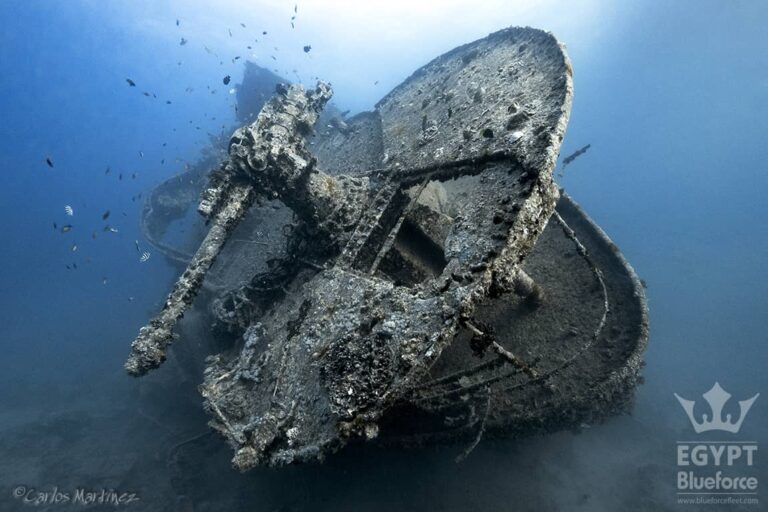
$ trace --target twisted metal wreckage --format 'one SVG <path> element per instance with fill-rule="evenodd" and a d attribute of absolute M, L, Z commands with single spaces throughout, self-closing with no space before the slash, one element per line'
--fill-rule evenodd
<path fill-rule="evenodd" d="M 317 120 L 333 93 L 325 82 L 306 92 L 300 85 L 281 85 L 253 122 L 234 131 L 226 160 L 212 173 L 197 209 L 209 220 L 209 230 L 157 317 L 139 331 L 125 368 L 137 377 L 161 365 L 174 338 L 174 327 L 205 282 L 207 272 L 242 218 L 252 211 L 277 218 L 284 248 L 264 271 L 248 274 L 242 286 L 218 288 L 212 305 L 220 324 L 241 335 L 238 343 L 209 359 L 201 390 L 212 425 L 235 449 L 234 463 L 239 469 L 317 460 L 355 438 L 420 442 L 465 438 L 470 440 L 465 456 L 485 434 L 509 435 L 552 430 L 593 422 L 627 408 L 638 380 L 647 334 L 647 316 L 642 286 L 611 240 L 555 185 L 552 176 L 571 106 L 571 67 L 563 49 L 551 34 L 528 28 L 510 28 L 448 52 L 427 64 L 381 100 L 375 110 L 345 120 L 338 116 L 323 128 Z M 183 252 L 170 250 L 172 258 L 185 259 Z"/>

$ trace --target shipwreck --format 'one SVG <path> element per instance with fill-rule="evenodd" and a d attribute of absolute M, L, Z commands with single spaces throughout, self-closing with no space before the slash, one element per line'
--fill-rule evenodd
<path fill-rule="evenodd" d="M 648 333 L 646 304 L 641 283 L 612 240 L 554 182 L 553 175 L 572 104 L 572 69 L 563 47 L 550 33 L 530 28 L 509 28 L 448 52 L 424 66 L 379 101 L 374 110 L 349 117 L 326 108 L 332 88 L 322 81 L 308 91 L 251 66 L 261 88 L 275 93 L 247 99 L 260 107 L 235 131 L 221 156 L 212 153 L 199 169 L 213 167 L 204 186 L 201 169 L 164 182 L 148 197 L 141 223 L 146 237 L 170 259 L 185 267 L 159 314 L 140 330 L 125 366 L 130 375 L 140 376 L 162 365 L 170 351 L 201 362 L 205 356 L 173 331 L 198 294 L 210 316 L 214 353 L 206 359 L 200 390 L 211 425 L 234 449 L 233 463 L 240 469 L 320 460 L 354 440 L 413 444 L 462 440 L 465 456 L 485 436 L 523 435 L 579 426 L 627 410 L 638 382 Z M 206 218 L 193 251 L 165 239 L 173 220 L 183 216 L 201 193 L 197 210 Z"/>

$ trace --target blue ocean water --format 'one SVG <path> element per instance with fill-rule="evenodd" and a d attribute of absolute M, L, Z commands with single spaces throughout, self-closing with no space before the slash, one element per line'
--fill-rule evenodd
<path fill-rule="evenodd" d="M 134 240 L 150 250 L 137 228 L 142 194 L 195 160 L 211 135 L 235 129 L 234 95 L 246 58 L 310 85 L 316 76 L 333 82 L 337 106 L 354 112 L 370 109 L 381 96 L 434 56 L 508 25 L 529 25 L 551 31 L 566 44 L 573 65 L 575 94 L 563 155 L 590 143 L 592 148 L 566 168 L 561 184 L 612 238 L 648 285 L 651 326 L 644 385 L 639 388 L 634 413 L 583 431 L 527 440 L 483 443 L 466 463 L 456 466 L 448 452 L 368 454 L 367 472 L 350 471 L 360 463 L 343 458 L 324 467 L 253 476 L 252 486 L 263 492 L 263 510 L 417 510 L 678 510 L 674 489 L 675 442 L 685 437 L 687 421 L 672 393 L 697 398 L 717 381 L 739 400 L 768 390 L 768 230 L 766 226 L 768 173 L 763 140 L 768 129 L 768 3 L 746 1 L 580 2 L 437 4 L 314 2 L 64 2 L 6 0 L 0 3 L 0 210 L 5 226 L 0 264 L 0 440 L 21 423 L 59 410 L 98 411 L 138 392 L 121 368 L 131 339 L 163 301 L 176 273 L 161 257 L 140 263 Z M 10 494 L 16 484 L 45 487 L 56 484 L 56 470 L 38 448 L 29 446 L 28 471 L 0 464 L 0 510 L 24 509 Z M 744 428 L 755 440 L 768 441 L 768 407 L 765 395 L 757 401 Z M 756 472 L 768 480 L 768 464 L 758 458 Z M 99 486 L 99 474 L 81 485 Z"/>

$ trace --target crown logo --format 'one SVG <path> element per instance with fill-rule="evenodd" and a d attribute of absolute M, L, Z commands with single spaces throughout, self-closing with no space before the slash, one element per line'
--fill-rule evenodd
<path fill-rule="evenodd" d="M 743 401 L 739 401 L 740 411 L 740 415 L 737 422 L 732 422 L 731 414 L 727 414 L 724 422 L 722 418 L 722 411 L 724 406 L 732 396 L 727 392 L 716 382 L 710 390 L 702 395 L 710 407 L 712 415 L 703 414 L 701 423 L 698 422 L 694 416 L 694 409 L 695 401 L 691 401 L 674 394 L 677 399 L 686 413 L 696 433 L 718 430 L 733 433 L 738 433 L 747 414 L 755 401 L 759 397 L 759 392 L 751 398 Z"/>

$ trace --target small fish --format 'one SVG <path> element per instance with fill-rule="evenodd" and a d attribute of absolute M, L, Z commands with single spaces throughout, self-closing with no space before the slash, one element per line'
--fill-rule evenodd
<path fill-rule="evenodd" d="M 231 31 L 231 29 L 228 29 L 229 36 L 232 37 L 233 37 L 233 35 Z"/>
<path fill-rule="evenodd" d="M 102 284 L 105 285 L 108 283 L 108 279 L 105 277 L 103 277 L 102 280 Z"/>
<path fill-rule="evenodd" d="M 76 263 L 72 263 L 72 266 L 74 270 L 78 270 L 76 269 L 78 268 Z"/>
<path fill-rule="evenodd" d="M 118 231 L 117 229 L 110 226 L 111 225 L 106 225 L 103 230 L 106 232 L 117 233 L 118 233 Z"/>
<path fill-rule="evenodd" d="M 118 177 L 119 181 L 122 181 L 123 175 L 121 172 Z"/>
<path fill-rule="evenodd" d="M 53 222 L 53 228 L 55 232 L 58 228 L 57 223 L 55 222 Z"/>
<path fill-rule="evenodd" d="M 235 56 L 233 60 L 234 61 L 238 60 L 242 57 L 240 56 Z"/>
<path fill-rule="evenodd" d="M 180 20 L 178 19 L 176 19 L 176 25 L 177 27 L 180 26 Z"/>
<path fill-rule="evenodd" d="M 188 41 L 183 37 L 182 37 L 179 44 L 181 46 L 186 45 Z"/>
<path fill-rule="evenodd" d="M 135 246 L 138 253 L 142 253 L 141 252 L 138 240 L 135 240 Z"/>
<path fill-rule="evenodd" d="M 166 100 L 166 104 L 169 104 L 169 106 L 172 102 L 170 100 Z"/>
<path fill-rule="evenodd" d="M 132 173 L 132 179 L 134 179 L 135 180 L 137 176 L 137 174 L 136 173 Z"/>
<path fill-rule="evenodd" d="M 573 153 L 567 156 L 563 159 L 562 164 L 561 171 L 565 170 L 565 167 L 578 157 L 586 152 L 591 146 L 591 144 L 587 144 L 587 145 L 579 149 Z"/>
<path fill-rule="evenodd" d="M 128 301 L 131 302 L 133 302 L 135 300 L 133 296 L 129 296 L 131 297 L 128 297 Z"/>
<path fill-rule="evenodd" d="M 108 175 L 109 174 L 111 170 L 110 166 L 108 166 L 105 171 L 105 175 Z"/>
<path fill-rule="evenodd" d="M 297 8 L 298 8 L 297 4 L 295 4 L 294 9 L 294 13 L 297 13 Z"/>
<path fill-rule="evenodd" d="M 52 159 L 50 157 L 46 157 L 46 161 L 47 165 L 51 168 L 55 167 L 54 166 Z"/>
<path fill-rule="evenodd" d="M 110 214 L 110 210 L 106 210 L 102 215 L 102 220 L 105 220 L 109 218 Z"/>
<path fill-rule="evenodd" d="M 139 155 L 142 159 L 144 157 L 144 153 L 143 151 L 139 151 Z"/>
<path fill-rule="evenodd" d="M 76 252 L 78 247 L 76 244 L 73 244 L 71 248 L 72 253 L 73 252 Z"/>
<path fill-rule="evenodd" d="M 69 205 L 65 205 L 64 210 L 67 216 L 72 216 L 74 215 L 74 211 L 72 207 Z"/>
<path fill-rule="evenodd" d="M 146 262 L 150 259 L 151 255 L 150 252 L 146 251 L 141 254 L 140 261 L 142 263 Z"/>
<path fill-rule="evenodd" d="M 67 224 L 62 226 L 61 231 L 62 233 L 66 233 L 72 230 L 73 226 L 71 224 Z"/>
<path fill-rule="evenodd" d="M 303 49 L 305 53 L 309 53 L 310 52 L 312 48 L 311 45 L 305 45 L 303 48 Z"/>
<path fill-rule="evenodd" d="M 228 85 L 230 83 L 231 79 L 230 75 L 226 75 L 223 79 L 223 81 L 224 85 Z"/>
<path fill-rule="evenodd" d="M 143 95 L 147 97 L 150 97 L 151 95 L 150 93 L 145 91 L 144 93 L 143 91 Z"/>
<path fill-rule="evenodd" d="M 241 27 L 246 28 L 246 25 L 244 23 L 240 23 Z"/>
<path fill-rule="evenodd" d="M 262 33 L 263 35 L 267 35 L 267 31 L 263 31 Z"/>
<path fill-rule="evenodd" d="M 136 84 L 132 79 L 128 78 L 126 78 L 126 81 L 130 87 L 135 87 L 136 85 Z"/>

